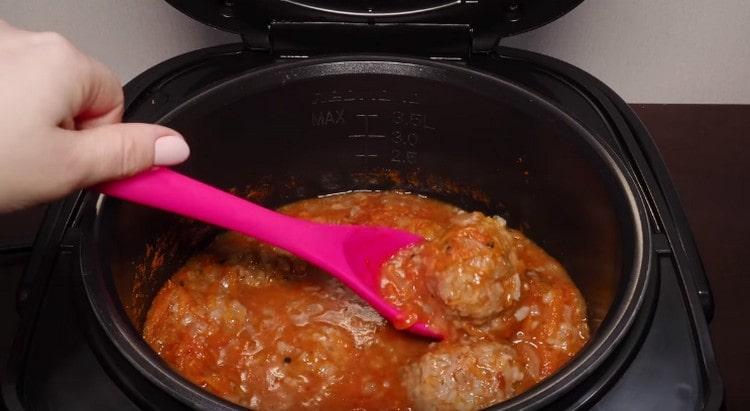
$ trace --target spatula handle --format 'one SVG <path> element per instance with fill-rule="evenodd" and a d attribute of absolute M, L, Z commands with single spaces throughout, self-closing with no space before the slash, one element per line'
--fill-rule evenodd
<path fill-rule="evenodd" d="M 125 179 L 106 183 L 97 187 L 100 192 L 110 196 L 177 214 L 248 235 L 265 242 L 288 249 L 290 238 L 295 238 L 295 232 L 308 227 L 311 223 L 284 215 L 265 208 L 239 197 L 166 168 L 157 167 Z"/>

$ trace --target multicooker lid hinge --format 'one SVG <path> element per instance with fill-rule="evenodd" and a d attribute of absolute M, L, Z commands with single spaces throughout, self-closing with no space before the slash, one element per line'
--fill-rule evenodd
<path fill-rule="evenodd" d="M 242 36 L 250 49 L 267 49 L 279 56 L 302 58 L 321 54 L 344 53 L 388 53 L 418 55 L 436 59 L 465 60 L 471 56 L 473 49 L 473 39 L 471 26 L 463 24 L 395 23 L 378 23 L 310 22 L 274 22 L 269 25 L 267 36 Z"/>
<path fill-rule="evenodd" d="M 473 55 L 487 53 L 495 48 L 499 39 L 538 27 L 561 16 L 579 4 L 583 0 L 442 0 L 438 1 L 374 0 L 168 0 L 173 6 L 202 22 L 229 32 L 241 34 L 248 49 L 274 52 L 274 54 L 300 57 L 325 53 L 365 53 L 372 52 L 399 53 L 439 58 L 464 60 Z"/>

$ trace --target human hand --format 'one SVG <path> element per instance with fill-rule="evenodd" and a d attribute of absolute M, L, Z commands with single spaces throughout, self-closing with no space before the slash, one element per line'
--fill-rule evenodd
<path fill-rule="evenodd" d="M 189 148 L 180 134 L 168 128 L 150 124 L 120 123 L 123 112 L 123 96 L 120 82 L 108 68 L 82 53 L 57 33 L 38 33 L 19 30 L 0 20 L 0 212 L 10 211 L 59 198 L 75 190 L 108 180 L 126 177 L 156 165 L 173 165 L 184 161 L 189 156 Z"/>

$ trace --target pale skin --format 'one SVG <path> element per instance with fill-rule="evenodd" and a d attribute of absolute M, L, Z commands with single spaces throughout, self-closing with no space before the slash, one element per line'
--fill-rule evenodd
<path fill-rule="evenodd" d="M 123 97 L 121 83 L 110 69 L 80 51 L 58 33 L 23 31 L 0 20 L 0 212 L 8 212 L 57 199 L 71 192 L 106 181 L 126 177 L 155 166 L 179 164 L 189 156 L 189 149 L 182 136 L 173 129 L 151 124 L 122 123 Z"/>

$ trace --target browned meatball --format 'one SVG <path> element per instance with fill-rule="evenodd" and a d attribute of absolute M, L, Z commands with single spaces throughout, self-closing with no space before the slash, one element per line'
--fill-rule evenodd
<path fill-rule="evenodd" d="M 503 343 L 483 341 L 470 343 L 448 344 L 441 344 L 433 351 L 426 353 L 416 362 L 407 366 L 404 372 L 403 384 L 407 391 L 417 410 L 447 410 L 466 411 L 480 409 L 514 396 L 516 384 L 523 379 L 523 374 L 517 360 L 517 355 L 513 348 Z"/>
<path fill-rule="evenodd" d="M 437 239 L 426 245 L 425 253 L 435 257 L 424 259 L 435 266 L 427 267 L 425 271 L 430 289 L 450 310 L 463 317 L 474 319 L 486 319 L 499 313 L 519 300 L 521 292 L 520 263 L 514 247 L 513 237 L 502 219 L 488 217 L 476 212 L 461 214 L 453 219 L 450 229 Z"/>

